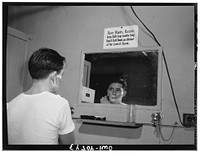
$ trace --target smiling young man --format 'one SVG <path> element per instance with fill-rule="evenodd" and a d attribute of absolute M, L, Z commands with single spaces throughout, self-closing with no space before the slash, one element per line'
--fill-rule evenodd
<path fill-rule="evenodd" d="M 15 98 L 11 102 L 7 103 L 8 131 L 8 144 L 70 144 L 75 142 L 74 131 L 75 127 L 72 119 L 69 104 L 67 100 L 56 93 L 60 86 L 61 79 L 65 69 L 66 63 L 65 58 L 59 54 L 54 50 L 47 48 L 41 48 L 33 53 L 29 60 L 28 66 L 30 74 L 33 80 L 33 84 L 29 90 L 20 94 Z"/>

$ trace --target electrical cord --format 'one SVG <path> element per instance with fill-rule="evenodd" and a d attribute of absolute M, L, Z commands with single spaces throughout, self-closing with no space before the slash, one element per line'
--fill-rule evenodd
<path fill-rule="evenodd" d="M 173 87 L 172 81 L 170 75 L 168 66 L 167 61 L 165 56 L 164 51 L 162 51 L 162 55 L 164 60 L 165 65 L 168 77 L 170 83 L 170 87 L 172 92 L 173 97 L 176 109 L 178 114 L 179 120 L 182 126 L 184 126 L 183 122 L 182 122 L 179 110 L 176 99 L 175 94 Z"/>
<path fill-rule="evenodd" d="M 181 120 L 180 114 L 177 103 L 174 90 L 173 87 L 172 81 L 170 75 L 167 62 L 164 52 L 164 50 L 162 50 L 162 54 L 164 61 L 167 73 L 168 79 L 169 77 L 170 86 L 172 93 L 174 101 L 178 115 L 180 123 L 181 123 L 181 125 L 185 127 L 183 124 L 183 122 Z M 130 6 L 133 13 L 142 24 L 148 31 L 152 36 L 158 45 L 161 46 L 159 42 L 158 41 L 155 36 L 150 30 L 138 16 L 132 6 Z"/>
<path fill-rule="evenodd" d="M 159 46 L 161 46 L 159 42 L 158 41 L 155 36 L 150 30 L 138 16 L 132 6 L 130 6 L 132 11 L 137 18 L 148 31 L 153 37 L 155 41 L 156 41 Z"/>
<path fill-rule="evenodd" d="M 179 123 L 175 122 L 173 126 L 173 127 L 170 137 L 166 139 L 167 138 L 164 138 L 161 128 L 161 125 L 157 125 L 159 126 L 158 129 L 161 137 L 163 141 L 167 141 L 171 140 L 174 134 L 175 130 L 175 128 L 178 126 L 175 126 Z"/>

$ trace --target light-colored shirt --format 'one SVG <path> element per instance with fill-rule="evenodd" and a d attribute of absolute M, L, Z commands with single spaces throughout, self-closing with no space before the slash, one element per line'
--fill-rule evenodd
<path fill-rule="evenodd" d="M 71 113 L 68 101 L 64 97 L 63 99 L 60 95 L 56 95 L 46 91 L 38 94 L 28 95 L 22 93 L 15 98 L 7 104 L 8 134 L 8 144 L 58 144 L 58 135 L 63 135 L 72 132 L 75 128 L 74 124 L 72 120 Z"/>

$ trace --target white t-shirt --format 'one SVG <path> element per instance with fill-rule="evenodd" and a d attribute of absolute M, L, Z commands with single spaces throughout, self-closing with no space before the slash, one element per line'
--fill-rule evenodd
<path fill-rule="evenodd" d="M 56 95 L 46 91 L 38 94 L 28 95 L 22 93 L 15 98 L 7 104 L 8 132 L 8 143 L 11 144 L 58 144 L 58 135 L 63 135 L 72 132 L 75 128 L 74 124 L 72 120 L 71 113 L 68 101 L 60 96 L 61 95 Z"/>

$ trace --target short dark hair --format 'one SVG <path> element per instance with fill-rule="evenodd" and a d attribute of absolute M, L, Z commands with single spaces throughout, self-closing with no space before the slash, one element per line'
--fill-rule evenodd
<path fill-rule="evenodd" d="M 64 61 L 65 61 L 65 57 L 61 56 L 58 52 L 52 49 L 46 48 L 40 48 L 40 49 L 34 52 L 31 56 L 29 60 L 28 65 L 29 72 L 32 78 L 35 79 L 43 79 L 47 77 L 51 72 L 56 71 L 58 74 L 63 69 Z"/>
<path fill-rule="evenodd" d="M 126 79 L 120 78 L 121 79 L 117 79 L 112 82 L 113 83 L 117 83 L 121 84 L 123 89 L 126 91 L 127 89 L 127 83 Z"/>

